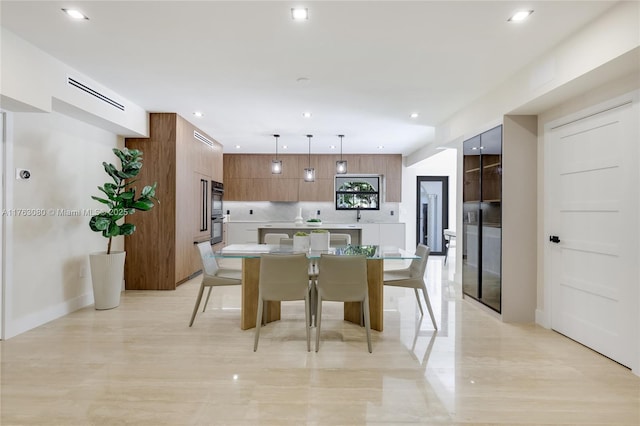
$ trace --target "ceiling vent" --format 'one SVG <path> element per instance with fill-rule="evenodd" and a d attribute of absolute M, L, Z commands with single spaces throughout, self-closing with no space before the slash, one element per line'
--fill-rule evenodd
<path fill-rule="evenodd" d="M 96 90 L 87 85 L 82 83 L 76 79 L 71 77 L 67 77 L 67 82 L 69 85 L 81 90 L 110 105 L 122 111 L 125 111 L 125 106 L 112 99 Z"/>
<path fill-rule="evenodd" d="M 194 138 L 197 139 L 211 147 L 215 146 L 214 145 L 213 141 L 208 138 L 197 131 L 194 130 Z"/>

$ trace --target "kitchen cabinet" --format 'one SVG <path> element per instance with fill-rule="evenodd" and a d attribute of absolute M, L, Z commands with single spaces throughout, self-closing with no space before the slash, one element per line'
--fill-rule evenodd
<path fill-rule="evenodd" d="M 333 202 L 335 195 L 334 189 L 335 163 L 340 156 L 320 154 L 316 155 L 292 154 L 278 155 L 283 162 L 283 173 L 278 175 L 270 174 L 270 164 L 275 155 L 265 154 L 224 154 L 224 165 L 225 199 L 229 201 L 287 201 L 291 202 L 306 201 Z M 375 174 L 383 176 L 383 197 L 386 202 L 401 202 L 402 166 L 402 155 L 344 155 L 343 159 L 348 161 L 348 174 Z M 316 182 L 304 182 L 301 171 L 310 165 L 316 169 Z"/>
<path fill-rule="evenodd" d="M 142 150 L 144 164 L 139 175 L 140 182 L 157 182 L 157 196 L 160 201 L 152 211 L 127 217 L 127 222 L 136 224 L 137 230 L 133 235 L 125 237 L 125 249 L 127 253 L 125 268 L 125 284 L 127 289 L 143 289 L 164 290 L 175 289 L 176 285 L 188 279 L 202 268 L 198 253 L 194 248 L 194 241 L 201 241 L 210 239 L 210 193 L 212 180 L 221 180 L 223 163 L 222 146 L 176 113 L 151 113 L 150 118 L 150 138 L 125 138 L 125 147 Z"/>
<path fill-rule="evenodd" d="M 536 298 L 536 239 L 537 219 L 536 194 L 537 118 L 533 116 L 504 116 L 503 124 L 463 141 L 463 202 L 462 217 L 463 231 L 461 237 L 463 294 L 498 313 L 504 321 L 527 322 L 535 320 Z"/>

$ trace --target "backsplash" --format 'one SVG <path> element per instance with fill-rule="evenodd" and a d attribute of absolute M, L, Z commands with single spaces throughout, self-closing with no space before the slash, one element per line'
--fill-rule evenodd
<path fill-rule="evenodd" d="M 301 208 L 303 220 L 317 217 L 327 223 L 355 223 L 357 212 L 352 210 L 348 211 L 336 210 L 333 202 L 256 202 L 224 201 L 224 210 L 228 221 L 291 222 L 293 222 Z M 383 203 L 378 210 L 360 210 L 361 223 L 398 223 L 399 203 Z M 319 209 L 320 214 L 316 215 Z"/>

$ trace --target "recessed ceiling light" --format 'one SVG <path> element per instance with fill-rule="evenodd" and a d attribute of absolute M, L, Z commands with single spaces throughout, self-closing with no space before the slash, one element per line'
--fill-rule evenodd
<path fill-rule="evenodd" d="M 288 146 L 287 145 L 283 145 L 282 148 L 283 149 L 288 149 Z"/>
<path fill-rule="evenodd" d="M 89 18 L 85 15 L 75 9 L 66 9 L 64 8 L 61 10 L 74 19 L 81 20 L 88 20 Z"/>
<path fill-rule="evenodd" d="M 410 116 L 412 118 L 416 118 L 420 115 L 418 113 L 414 112 L 415 113 L 411 113 Z"/>
<path fill-rule="evenodd" d="M 297 21 L 301 21 L 308 20 L 308 9 L 306 8 L 293 8 L 291 9 L 292 19 L 293 19 Z"/>
<path fill-rule="evenodd" d="M 235 147 L 236 149 L 240 149 L 242 147 L 240 145 L 236 145 Z"/>
<path fill-rule="evenodd" d="M 336 146 L 334 145 L 330 145 L 330 149 L 333 150 L 337 149 L 336 148 Z"/>
<path fill-rule="evenodd" d="M 534 11 L 532 10 L 528 10 L 524 11 L 519 11 L 509 18 L 508 21 L 513 22 L 517 22 L 522 21 L 528 18 Z"/>
<path fill-rule="evenodd" d="M 380 149 L 384 149 L 384 146 L 380 145 L 376 147 L 378 148 L 376 149 L 382 150 Z"/>
<path fill-rule="evenodd" d="M 312 113 L 310 112 L 303 112 L 303 117 L 308 118 L 310 118 L 312 115 Z"/>
<path fill-rule="evenodd" d="M 205 114 L 199 111 L 197 111 L 193 113 L 195 115 L 193 116 L 199 117 L 203 117 L 204 115 Z"/>

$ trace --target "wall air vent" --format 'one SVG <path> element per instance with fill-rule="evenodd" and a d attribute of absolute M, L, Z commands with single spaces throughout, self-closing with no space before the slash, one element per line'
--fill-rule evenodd
<path fill-rule="evenodd" d="M 213 141 L 208 138 L 197 131 L 194 130 L 194 138 L 197 139 L 211 147 L 215 146 L 214 145 Z"/>
<path fill-rule="evenodd" d="M 82 83 L 76 79 L 71 77 L 67 77 L 67 83 L 72 86 L 85 92 L 110 105 L 122 111 L 125 111 L 125 106 L 112 99 L 87 85 Z"/>

